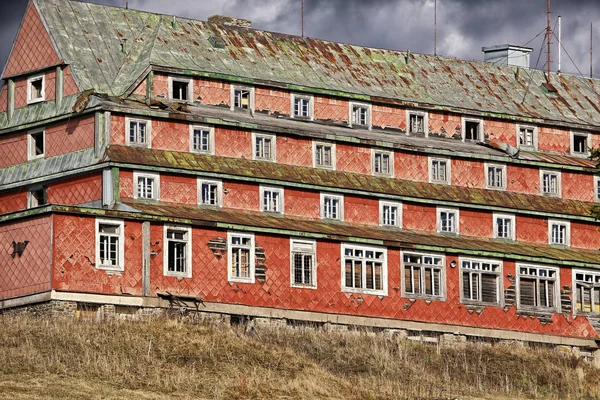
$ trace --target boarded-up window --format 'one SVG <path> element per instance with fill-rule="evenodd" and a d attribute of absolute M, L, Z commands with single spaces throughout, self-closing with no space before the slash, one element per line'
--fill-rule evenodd
<path fill-rule="evenodd" d="M 404 294 L 408 297 L 422 297 L 441 298 L 443 295 L 442 291 L 443 267 L 443 258 L 440 256 L 435 256 L 405 253 L 403 258 L 404 280 Z"/>
<path fill-rule="evenodd" d="M 466 259 L 461 261 L 462 293 L 464 302 L 474 302 L 490 304 L 499 304 L 499 289 L 501 264 L 498 262 Z"/>
<path fill-rule="evenodd" d="M 556 308 L 556 300 L 558 280 L 558 273 L 556 269 L 523 265 L 518 267 L 519 275 L 518 274 L 519 282 L 519 307 L 526 307 L 551 310 Z"/>
<path fill-rule="evenodd" d="M 385 294 L 385 277 L 387 273 L 386 253 L 385 249 L 359 246 L 343 245 L 343 260 L 344 286 L 344 290 L 357 291 L 368 293 L 372 292 L 376 293 Z"/>
<path fill-rule="evenodd" d="M 576 311 L 579 313 L 587 313 L 600 314 L 600 272 L 582 271 L 574 271 L 575 279 L 575 293 Z"/>

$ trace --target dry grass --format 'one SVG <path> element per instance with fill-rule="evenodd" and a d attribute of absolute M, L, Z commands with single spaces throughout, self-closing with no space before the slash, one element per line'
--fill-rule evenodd
<path fill-rule="evenodd" d="M 244 399 L 426 399 L 481 398 L 600 399 L 600 371 L 581 361 L 549 350 L 474 346 L 464 349 L 446 349 L 397 340 L 380 335 L 327 333 L 303 329 L 260 330 L 247 334 L 240 328 L 184 324 L 171 320 L 147 322 L 94 323 L 69 320 L 36 319 L 19 316 L 0 316 L 0 397 L 14 399 Z"/>

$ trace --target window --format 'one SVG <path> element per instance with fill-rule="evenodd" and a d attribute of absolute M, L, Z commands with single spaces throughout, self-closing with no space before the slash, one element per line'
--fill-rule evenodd
<path fill-rule="evenodd" d="M 506 214 L 499 214 L 493 213 L 494 225 L 494 237 L 500 239 L 515 240 L 515 216 Z"/>
<path fill-rule="evenodd" d="M 300 95 L 296 94 L 292 94 L 291 97 L 292 117 L 297 118 L 312 119 L 314 110 L 313 101 L 313 96 Z"/>
<path fill-rule="evenodd" d="M 284 190 L 281 188 L 266 187 L 260 186 L 260 194 L 261 202 L 260 209 L 261 211 L 279 213 L 283 213 Z"/>
<path fill-rule="evenodd" d="M 199 205 L 210 206 L 222 206 L 222 181 L 198 179 L 198 201 Z"/>
<path fill-rule="evenodd" d="M 164 226 L 164 257 L 163 261 L 164 265 L 164 275 L 169 276 L 175 276 L 183 278 L 191 278 L 191 228 L 187 227 L 169 226 Z"/>
<path fill-rule="evenodd" d="M 343 196 L 321 193 L 320 200 L 321 218 L 326 219 L 340 220 L 341 222 L 343 219 Z"/>
<path fill-rule="evenodd" d="M 361 127 L 371 129 L 371 105 L 349 102 L 350 112 L 350 122 L 349 126 L 354 127 Z"/>
<path fill-rule="evenodd" d="M 138 172 L 133 172 L 133 178 L 135 186 L 134 197 L 136 199 L 140 199 L 159 200 L 160 186 L 160 176 L 157 174 L 144 173 Z"/>
<path fill-rule="evenodd" d="M 600 314 L 600 272 L 584 271 L 578 271 L 573 271 L 574 279 L 574 285 L 573 285 L 575 292 L 574 297 L 575 305 L 574 310 L 578 313 L 587 313 Z"/>
<path fill-rule="evenodd" d="M 169 99 L 181 101 L 185 102 L 189 102 L 193 101 L 193 80 L 191 79 L 182 78 L 168 77 L 168 81 Z"/>
<path fill-rule="evenodd" d="M 372 169 L 373 167 L 373 174 L 378 175 L 389 176 L 393 176 L 393 153 L 385 151 L 373 150 L 372 154 L 373 162 Z"/>
<path fill-rule="evenodd" d="M 450 160 L 441 158 L 429 158 L 429 162 L 430 180 L 431 183 L 437 183 L 450 184 L 451 169 L 450 164 Z"/>
<path fill-rule="evenodd" d="M 291 278 L 291 287 L 303 287 L 316 288 L 316 245 L 315 241 L 311 241 L 294 239 L 290 239 Z"/>
<path fill-rule="evenodd" d="M 414 135 L 428 135 L 428 113 L 424 112 L 420 112 L 412 111 L 407 110 L 406 114 L 407 124 L 407 134 Z"/>
<path fill-rule="evenodd" d="M 28 160 L 31 160 L 39 158 L 43 158 L 45 155 L 45 130 L 39 130 L 37 131 L 29 132 L 28 137 Z"/>
<path fill-rule="evenodd" d="M 199 126 L 190 126 L 190 150 L 196 153 L 209 154 L 214 155 L 214 128 L 205 127 Z"/>
<path fill-rule="evenodd" d="M 96 219 L 96 268 L 111 270 L 117 270 L 122 271 L 124 268 L 124 221 Z"/>
<path fill-rule="evenodd" d="M 313 142 L 314 167 L 320 168 L 335 169 L 336 164 L 335 155 L 335 144 L 329 143 Z"/>
<path fill-rule="evenodd" d="M 127 145 L 132 146 L 150 147 L 151 139 L 151 122 L 146 120 L 142 120 L 126 118 L 127 140 Z"/>
<path fill-rule="evenodd" d="M 228 280 L 238 282 L 255 283 L 255 256 L 254 235 L 228 232 Z"/>
<path fill-rule="evenodd" d="M 552 220 L 548 219 L 548 230 L 549 244 L 568 246 L 570 245 L 570 221 L 562 221 Z"/>
<path fill-rule="evenodd" d="M 460 268 L 462 288 L 462 301 L 466 303 L 472 302 L 499 305 L 501 263 L 496 261 L 468 259 L 460 259 Z"/>
<path fill-rule="evenodd" d="M 380 200 L 379 204 L 380 212 L 380 225 L 383 226 L 402 227 L 402 205 L 399 203 L 383 201 Z"/>
<path fill-rule="evenodd" d="M 485 177 L 486 181 L 486 188 L 491 189 L 506 189 L 506 165 L 501 165 L 489 164 L 485 163 L 485 167 L 486 175 Z"/>
<path fill-rule="evenodd" d="M 344 277 L 342 283 L 342 290 L 348 292 L 369 293 L 383 295 L 387 295 L 387 250 L 383 248 L 358 246 L 347 244 L 342 244 L 342 276 Z"/>
<path fill-rule="evenodd" d="M 530 126 L 517 125 L 517 135 L 518 141 L 517 139 L 518 146 L 531 149 L 537 149 L 537 128 Z"/>
<path fill-rule="evenodd" d="M 467 118 L 463 117 L 462 120 L 463 136 L 463 140 L 468 141 L 483 141 L 483 120 L 479 119 Z"/>
<path fill-rule="evenodd" d="M 594 197 L 596 202 L 600 202 L 600 177 L 594 177 L 594 184 L 595 182 L 594 189 Z"/>
<path fill-rule="evenodd" d="M 42 75 L 29 78 L 27 82 L 27 103 L 30 104 L 40 102 L 45 100 L 45 75 Z"/>
<path fill-rule="evenodd" d="M 254 111 L 254 88 L 235 85 L 231 85 L 231 109 L 233 110 Z"/>
<path fill-rule="evenodd" d="M 403 253 L 403 275 L 404 285 L 403 296 L 411 298 L 422 298 L 443 299 L 444 295 L 443 290 L 443 285 L 444 257 L 440 256 L 428 255 L 409 253 Z"/>
<path fill-rule="evenodd" d="M 257 134 L 252 133 L 254 146 L 253 153 L 253 159 L 258 160 L 275 161 L 275 149 L 276 137 L 272 135 Z"/>
<path fill-rule="evenodd" d="M 558 294 L 558 271 L 553 268 L 542 267 L 527 265 L 517 265 L 518 273 L 518 308 L 535 308 L 544 311 L 554 311 L 557 306 L 556 298 Z"/>
<path fill-rule="evenodd" d="M 560 197 L 561 191 L 561 179 L 560 172 L 540 170 L 540 180 L 541 192 L 543 195 Z"/>
<path fill-rule="evenodd" d="M 33 208 L 41 206 L 48 204 L 47 191 L 46 187 L 37 187 L 29 190 L 28 195 L 28 208 Z"/>
<path fill-rule="evenodd" d="M 459 209 L 453 209 L 437 208 L 437 231 L 443 233 L 452 233 L 459 234 Z"/>
<path fill-rule="evenodd" d="M 573 155 L 588 156 L 589 154 L 589 149 L 591 146 L 591 135 L 587 133 L 580 132 L 574 133 L 576 132 L 571 132 L 571 149 Z"/>

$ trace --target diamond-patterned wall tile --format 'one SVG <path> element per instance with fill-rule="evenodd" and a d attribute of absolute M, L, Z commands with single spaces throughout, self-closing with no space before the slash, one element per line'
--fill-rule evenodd
<path fill-rule="evenodd" d="M 349 106 L 348 101 L 334 98 L 315 96 L 314 99 L 314 118 L 317 120 L 328 120 L 337 123 L 347 124 L 349 117 Z"/>
<path fill-rule="evenodd" d="M 226 105 L 230 106 L 231 91 L 230 84 L 226 82 L 211 80 L 196 79 L 194 82 L 194 97 L 204 104 L 217 105 Z"/>
<path fill-rule="evenodd" d="M 50 157 L 92 147 L 94 146 L 94 116 L 88 116 L 81 118 L 75 118 L 70 120 L 66 123 L 60 123 L 46 128 L 46 157 Z"/>
<path fill-rule="evenodd" d="M 379 201 L 376 199 L 360 197 L 346 196 L 344 198 L 344 221 L 355 224 L 372 225 L 379 225 Z"/>
<path fill-rule="evenodd" d="M 36 9 L 34 3 L 30 2 L 23 20 L 11 54 L 7 63 L 4 76 L 10 76 L 29 71 L 41 69 L 48 66 L 60 64 L 60 60 L 55 51 L 47 31 Z"/>
<path fill-rule="evenodd" d="M 483 161 L 474 161 L 459 159 L 451 159 L 451 173 L 452 185 L 474 188 L 485 188 L 485 182 Z"/>
<path fill-rule="evenodd" d="M 548 228 L 547 221 L 544 219 L 520 215 L 516 215 L 516 240 L 534 243 L 548 244 Z"/>
<path fill-rule="evenodd" d="M 110 136 L 110 140 L 111 144 L 121 145 L 125 145 L 126 141 L 125 140 L 125 115 L 119 115 L 111 114 L 110 119 L 111 129 Z"/>
<path fill-rule="evenodd" d="M 483 238 L 493 238 L 493 219 L 491 213 L 485 212 L 462 209 L 460 212 L 460 235 L 473 236 Z"/>
<path fill-rule="evenodd" d="M 0 225 L 0 295 L 2 299 L 30 294 L 51 289 L 50 283 L 51 265 L 50 261 L 51 245 L 51 224 L 49 216 L 45 216 L 8 224 Z M 28 242 L 21 256 L 17 255 L 13 258 L 13 242 Z"/>
<path fill-rule="evenodd" d="M 406 120 L 405 111 L 398 108 L 379 105 L 372 105 L 372 124 L 374 127 L 387 128 L 394 128 L 399 129 L 406 130 Z"/>
<path fill-rule="evenodd" d="M 168 77 L 167 75 L 155 73 L 153 79 L 153 93 L 155 97 L 159 97 L 168 98 Z"/>
<path fill-rule="evenodd" d="M 403 203 L 403 228 L 405 229 L 426 231 L 435 232 L 436 230 L 436 208 L 434 204 L 430 206 L 415 204 Z"/>
<path fill-rule="evenodd" d="M 27 106 L 27 78 L 15 79 L 15 108 L 21 108 Z"/>
<path fill-rule="evenodd" d="M 228 181 L 223 183 L 223 206 L 227 208 L 243 209 L 248 210 L 259 210 L 259 189 L 258 185 L 239 183 Z M 287 199 L 287 195 L 284 201 L 284 203 Z"/>
<path fill-rule="evenodd" d="M 79 93 L 79 90 L 71 73 L 69 67 L 66 67 L 63 72 L 64 82 L 64 96 L 68 96 Z"/>
<path fill-rule="evenodd" d="M 160 198 L 161 202 L 168 202 L 181 204 L 196 205 L 197 203 L 197 180 L 193 177 L 162 174 L 160 176 Z"/>
<path fill-rule="evenodd" d="M 319 218 L 320 214 L 320 210 L 319 206 L 320 202 L 320 192 L 299 190 L 297 189 L 286 188 L 284 196 L 285 196 L 284 200 L 285 214 L 288 215 L 310 218 Z"/>
<path fill-rule="evenodd" d="M 429 132 L 431 134 L 444 136 L 448 137 L 452 137 L 455 135 L 461 135 L 461 119 L 460 115 L 456 115 L 444 113 L 429 112 L 428 116 Z"/>
<path fill-rule="evenodd" d="M 591 202 L 595 200 L 594 191 L 594 176 L 590 174 L 576 173 L 564 171 L 561 174 L 561 183 L 562 197 L 570 199 Z"/>
<path fill-rule="evenodd" d="M 261 112 L 268 112 L 269 114 L 278 113 L 284 115 L 291 115 L 290 106 L 290 92 L 271 89 L 261 88 L 256 87 L 255 90 L 255 110 Z"/>
<path fill-rule="evenodd" d="M 132 199 L 134 194 L 133 175 L 132 171 L 120 169 L 119 172 L 120 198 L 125 198 Z"/>
<path fill-rule="evenodd" d="M 428 182 L 429 178 L 428 167 L 428 157 L 424 155 L 418 154 L 395 151 L 394 156 L 394 174 L 396 178 L 417 181 Z"/>
<path fill-rule="evenodd" d="M 313 163 L 312 156 L 312 140 L 301 139 L 283 136 L 277 136 L 276 145 L 276 154 L 277 162 L 283 164 L 312 167 Z"/>
<path fill-rule="evenodd" d="M 484 133 L 491 141 L 501 142 L 509 144 L 513 146 L 517 146 L 516 124 L 504 121 L 498 120 L 484 120 Z"/>
<path fill-rule="evenodd" d="M 597 224 L 589 224 L 572 221 L 571 224 L 571 246 L 578 248 L 585 248 L 589 249 L 596 250 L 600 249 L 600 233 L 599 228 Z"/>
<path fill-rule="evenodd" d="M 189 134 L 189 125 L 182 123 L 173 121 L 153 119 L 152 124 L 152 148 L 176 151 L 190 151 Z"/>
<path fill-rule="evenodd" d="M 252 144 L 251 133 L 248 131 L 233 129 L 228 129 L 217 127 L 215 129 L 215 154 L 228 157 L 234 157 L 239 158 L 252 159 Z"/>
<path fill-rule="evenodd" d="M 133 94 L 137 95 L 146 96 L 147 89 L 147 85 L 146 80 L 143 80 L 136 88 L 133 93 Z"/>
<path fill-rule="evenodd" d="M 539 169 L 535 168 L 519 167 L 512 165 L 507 165 L 507 190 L 510 192 L 514 192 L 532 194 L 540 194 L 540 182 Z"/>
<path fill-rule="evenodd" d="M 25 209 L 27 206 L 27 191 L 20 188 L 19 190 L 1 194 L 0 197 L 0 215 Z"/>
<path fill-rule="evenodd" d="M 23 163 L 27 161 L 27 132 L 25 131 L 15 133 L 0 137 L 0 168 Z"/>
<path fill-rule="evenodd" d="M 360 173 L 363 174 L 371 174 L 371 152 L 370 148 L 362 146 L 355 146 L 338 143 L 336 146 L 336 169 L 340 171 Z"/>
<path fill-rule="evenodd" d="M 54 204 L 58 204 L 75 205 L 102 199 L 102 174 L 92 174 L 87 176 L 70 179 L 54 184 L 50 185 L 47 190 L 48 202 Z"/>
<path fill-rule="evenodd" d="M 544 127 L 538 127 L 538 149 L 544 151 L 551 151 L 565 153 L 570 153 L 570 131 L 556 128 Z"/>
<path fill-rule="evenodd" d="M 5 112 L 7 111 L 8 103 L 8 96 L 7 85 L 3 85 L 3 86 L 0 90 L 0 113 Z"/>

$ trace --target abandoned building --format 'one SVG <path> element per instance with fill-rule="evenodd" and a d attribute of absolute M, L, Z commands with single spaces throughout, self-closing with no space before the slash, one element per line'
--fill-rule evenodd
<path fill-rule="evenodd" d="M 508 45 L 484 48 L 486 61 L 470 61 L 357 46 L 253 29 L 249 21 L 219 16 L 205 22 L 68 0 L 31 0 L 3 72 L 0 111 L 0 308 L 40 308 L 52 313 L 145 314 L 182 306 L 214 315 L 400 330 L 412 335 L 524 341 L 574 347 L 592 354 L 600 342 L 600 232 L 592 211 L 600 203 L 600 177 L 588 152 L 600 144 L 600 84 L 597 80 L 529 69 L 529 48 Z"/>

